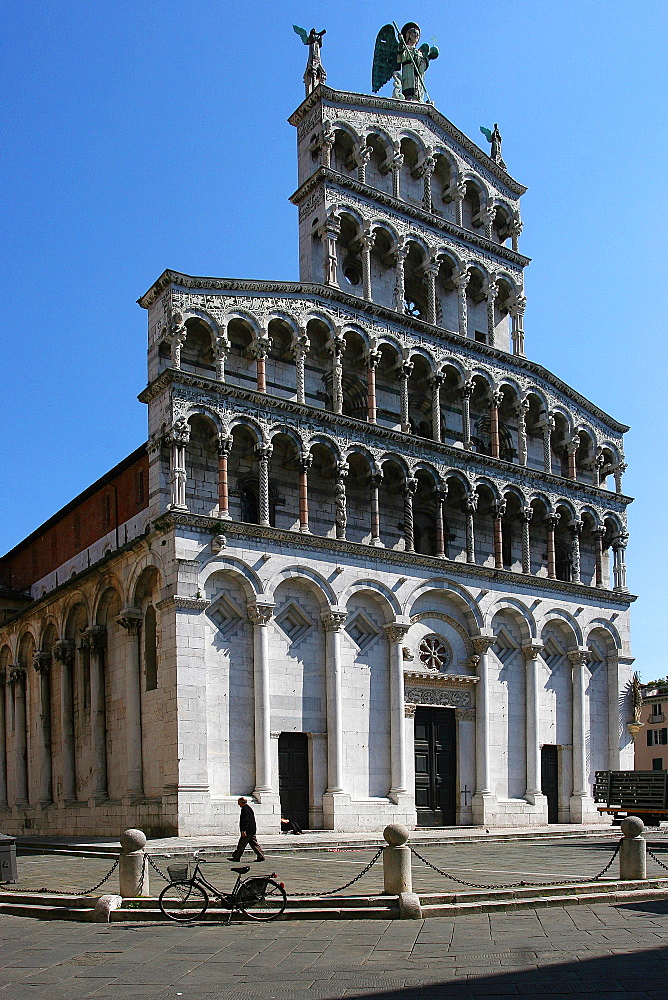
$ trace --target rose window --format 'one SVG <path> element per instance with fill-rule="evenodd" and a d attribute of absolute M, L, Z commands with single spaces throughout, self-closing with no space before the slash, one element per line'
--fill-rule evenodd
<path fill-rule="evenodd" d="M 436 635 L 429 635 L 422 639 L 419 646 L 419 656 L 420 660 L 424 666 L 430 669 L 441 671 L 445 670 L 449 664 L 451 659 L 451 651 L 449 646 L 445 640 L 441 637 Z"/>

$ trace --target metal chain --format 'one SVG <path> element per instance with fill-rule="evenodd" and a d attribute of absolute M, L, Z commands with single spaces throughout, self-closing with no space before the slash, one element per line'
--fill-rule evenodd
<path fill-rule="evenodd" d="M 142 894 L 146 871 L 148 866 L 147 861 L 148 855 L 144 853 L 143 857 L 142 866 L 141 872 L 136 894 L 136 897 L 140 897 Z"/>
<path fill-rule="evenodd" d="M 9 887 L 9 883 L 0 884 L 0 890 L 9 893 L 42 893 L 58 895 L 68 895 L 85 896 L 90 895 L 103 885 L 111 876 L 119 865 L 120 859 L 119 857 L 107 874 L 95 885 L 91 888 L 86 890 L 70 889 L 63 889 L 53 890 L 43 887 L 38 889 L 26 888 L 20 888 L 15 886 Z"/>
<path fill-rule="evenodd" d="M 567 879 L 550 882 L 543 882 L 519 881 L 514 883 L 489 885 L 472 883 L 458 878 L 450 873 L 446 872 L 434 865 L 421 855 L 411 846 L 411 851 L 419 860 L 442 876 L 467 887 L 479 889 L 509 889 L 525 887 L 544 887 L 556 885 L 581 884 L 597 880 L 603 876 L 611 866 L 620 849 L 622 839 L 616 846 L 614 853 L 605 867 L 596 875 L 578 879 Z"/>
<path fill-rule="evenodd" d="M 146 854 L 145 856 L 148 860 L 149 865 L 154 869 L 163 880 L 169 883 L 173 880 L 164 873 L 157 865 L 153 860 L 150 854 Z"/>
<path fill-rule="evenodd" d="M 382 846 L 367 865 L 349 882 L 335 889 L 324 892 L 317 893 L 317 897 L 332 895 L 347 888 L 355 883 L 367 873 L 378 860 L 383 850 Z M 300 893 L 288 893 L 293 898 L 314 896 L 314 892 L 302 892 Z"/>
<path fill-rule="evenodd" d="M 646 848 L 647 852 L 652 859 L 661 867 L 666 870 L 668 870 L 668 865 L 664 864 L 652 851 L 648 845 Z"/>

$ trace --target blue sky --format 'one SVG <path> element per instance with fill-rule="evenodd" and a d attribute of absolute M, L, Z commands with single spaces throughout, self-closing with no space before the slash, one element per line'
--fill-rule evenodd
<path fill-rule="evenodd" d="M 189 0 L 4 1 L 0 15 L 0 118 L 5 149 L 0 196 L 5 235 L 0 252 L 5 291 L 0 321 L 4 361 L 0 449 L 0 551 L 4 552 L 145 439 L 146 410 L 135 398 L 145 384 L 145 314 L 135 302 L 167 266 L 191 274 L 297 280 L 297 212 L 287 200 L 296 186 L 295 136 L 286 119 L 302 99 L 305 50 L 291 24 L 328 29 L 322 56 L 332 87 L 369 93 L 374 35 L 387 20 L 418 20 L 424 40 L 438 43 L 442 55 L 429 69 L 428 84 L 435 105 L 470 137 L 482 141 L 478 126 L 500 122 L 509 172 L 530 188 L 522 200 L 524 228 L 520 249 L 534 260 L 527 270 L 526 352 L 633 429 L 626 438 L 625 492 L 637 497 L 630 509 L 629 586 L 640 597 L 633 608 L 633 637 L 638 669 L 646 679 L 667 674 L 668 666 L 661 644 L 666 585 L 666 476 L 657 452 L 666 445 L 667 200 L 666 53 L 668 5 L 660 0 L 468 0 L 406 3 Z"/>

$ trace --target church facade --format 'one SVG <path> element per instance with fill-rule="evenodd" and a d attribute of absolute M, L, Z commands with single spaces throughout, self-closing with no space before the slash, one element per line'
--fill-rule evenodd
<path fill-rule="evenodd" d="M 377 830 L 393 820 L 420 827 L 475 823 L 503 827 L 599 821 L 591 793 L 596 769 L 634 766 L 628 698 L 631 664 L 625 560 L 627 498 L 622 491 L 624 426 L 525 355 L 520 199 L 525 188 L 429 104 L 339 92 L 319 83 L 289 120 L 297 132 L 300 282 L 207 279 L 166 271 L 139 301 L 148 315 L 148 442 L 1 559 L 3 624 L 0 628 L 0 820 L 7 833 L 115 834 L 131 825 L 161 835 L 234 832 L 240 794 L 253 798 L 259 832 L 277 830 L 281 814 L 313 829 Z"/>

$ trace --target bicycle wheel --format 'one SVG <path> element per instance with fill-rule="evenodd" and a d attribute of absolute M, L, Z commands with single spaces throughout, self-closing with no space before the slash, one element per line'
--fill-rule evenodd
<path fill-rule="evenodd" d="M 283 886 L 272 879 L 263 877 L 246 879 L 239 888 L 235 901 L 237 906 L 251 919 L 259 921 L 268 921 L 276 919 L 281 916 L 287 906 L 287 898 Z"/>
<path fill-rule="evenodd" d="M 159 896 L 159 906 L 165 917 L 178 922 L 190 922 L 198 919 L 206 912 L 209 902 L 209 898 L 206 892 L 196 884 L 191 882 L 172 882 L 163 889 Z"/>

